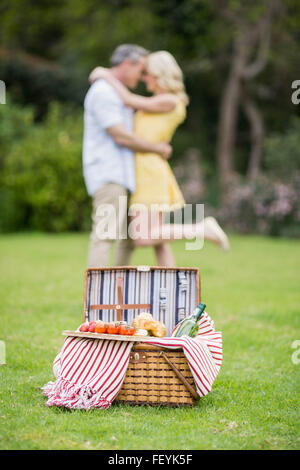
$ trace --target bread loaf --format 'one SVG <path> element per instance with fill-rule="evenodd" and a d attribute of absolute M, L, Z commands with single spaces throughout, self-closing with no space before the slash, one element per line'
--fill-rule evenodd
<path fill-rule="evenodd" d="M 140 314 L 133 320 L 132 325 L 133 325 L 135 329 L 141 329 L 146 330 L 151 334 L 154 336 L 158 337 L 162 337 L 166 335 L 166 328 L 164 324 L 162 322 L 154 320 L 152 315 L 146 312 L 143 312 Z"/>
<path fill-rule="evenodd" d="M 151 330 L 152 334 L 157 337 L 162 337 L 166 336 L 166 328 L 164 324 L 162 322 L 158 321 L 154 321 L 152 325 Z"/>

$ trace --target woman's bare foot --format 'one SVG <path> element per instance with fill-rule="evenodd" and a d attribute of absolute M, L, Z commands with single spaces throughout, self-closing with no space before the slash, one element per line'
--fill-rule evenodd
<path fill-rule="evenodd" d="M 222 250 L 224 251 L 228 251 L 230 250 L 230 246 L 229 241 L 227 236 L 218 223 L 215 218 L 211 217 L 208 217 L 204 219 L 204 238 L 212 241 L 219 245 Z"/>

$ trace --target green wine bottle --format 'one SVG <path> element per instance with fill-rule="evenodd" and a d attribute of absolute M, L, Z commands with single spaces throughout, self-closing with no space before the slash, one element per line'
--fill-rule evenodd
<path fill-rule="evenodd" d="M 177 337 L 181 336 L 186 335 L 193 337 L 197 335 L 198 329 L 198 322 L 200 318 L 206 307 L 206 304 L 202 303 L 200 303 L 194 310 L 192 315 L 184 320 L 182 322 L 179 326 L 175 332 L 173 336 Z"/>

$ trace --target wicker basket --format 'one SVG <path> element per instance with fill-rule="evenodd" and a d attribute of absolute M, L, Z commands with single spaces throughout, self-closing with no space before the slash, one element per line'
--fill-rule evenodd
<path fill-rule="evenodd" d="M 200 283 L 199 270 L 195 268 L 188 268 L 140 267 L 115 267 L 111 268 L 90 269 L 86 271 L 84 300 L 84 320 L 88 322 L 92 319 L 103 318 L 103 312 L 109 311 L 116 312 L 118 320 L 124 319 L 122 311 L 135 312 L 147 309 L 154 311 L 157 305 L 161 305 L 165 311 L 165 317 L 155 316 L 156 319 L 164 321 L 167 315 L 173 318 L 172 307 L 166 299 L 178 298 L 173 304 L 177 306 L 176 313 L 182 310 L 186 312 L 195 307 L 200 301 Z M 137 405 L 149 404 L 147 405 L 193 406 L 199 398 L 196 391 L 193 377 L 182 349 L 174 350 L 137 342 L 132 347 L 130 359 L 125 379 L 115 402 Z M 133 284 L 141 288 L 140 274 L 146 275 L 145 281 L 149 283 L 148 288 L 140 290 L 134 289 L 137 296 L 127 303 L 123 303 L 123 280 L 129 270 L 134 275 Z M 115 284 L 114 295 L 115 303 L 112 302 L 110 296 L 105 302 L 101 302 L 102 297 L 98 299 L 98 292 L 102 292 L 105 279 L 103 273 L 108 273 L 107 282 Z M 161 274 L 165 283 L 162 290 L 159 282 L 157 288 L 151 284 L 151 272 Z M 181 287 L 183 292 L 189 292 L 193 299 L 191 304 L 188 295 L 177 297 Z M 167 271 L 170 275 L 169 282 L 165 279 Z M 166 298 L 161 295 L 162 291 L 167 293 Z M 97 280 L 100 273 L 101 279 Z M 149 293 L 147 298 L 145 291 Z M 132 294 L 129 289 L 128 294 Z M 96 317 L 94 312 L 98 312 Z"/>
<path fill-rule="evenodd" d="M 177 350 L 172 350 L 145 344 L 137 343 L 132 349 L 130 360 L 123 385 L 116 399 L 116 402 L 138 405 L 149 404 L 147 405 L 193 406 L 199 397 L 195 389 L 193 377 L 183 352 L 181 349 Z"/>

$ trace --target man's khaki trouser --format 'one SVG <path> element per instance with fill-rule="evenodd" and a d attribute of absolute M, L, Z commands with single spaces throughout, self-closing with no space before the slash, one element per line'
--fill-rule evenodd
<path fill-rule="evenodd" d="M 119 196 L 127 197 L 128 193 L 126 189 L 120 185 L 113 183 L 108 183 L 96 192 L 93 198 L 93 208 L 92 219 L 93 223 L 91 232 L 88 259 L 88 267 L 100 267 L 109 266 L 110 256 L 110 252 L 113 245 L 116 241 L 115 263 L 114 261 L 114 266 L 130 265 L 130 260 L 134 247 L 132 240 L 127 235 L 127 205 L 123 203 L 119 205 Z M 100 239 L 97 233 L 97 225 L 101 219 L 103 221 L 103 216 L 96 214 L 98 207 L 103 204 L 111 204 L 116 211 L 108 217 L 116 217 L 117 235 L 116 239 Z M 126 235 L 126 239 L 119 239 L 119 234 L 118 227 L 121 228 L 122 233 Z M 108 218 L 106 212 L 105 219 L 109 222 Z"/>

